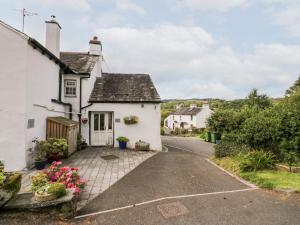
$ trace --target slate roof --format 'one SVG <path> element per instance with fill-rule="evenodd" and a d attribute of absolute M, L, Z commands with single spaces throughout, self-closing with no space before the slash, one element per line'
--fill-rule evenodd
<path fill-rule="evenodd" d="M 201 110 L 202 109 L 197 107 L 193 108 L 187 107 L 183 107 L 178 109 L 173 113 L 171 114 L 176 115 L 194 115 L 198 114 Z"/>
<path fill-rule="evenodd" d="M 90 74 L 98 60 L 100 56 L 96 55 L 92 55 L 86 52 L 60 52 L 60 57 L 61 61 L 67 65 L 73 70 L 80 74 Z"/>
<path fill-rule="evenodd" d="M 149 75 L 141 74 L 126 74 L 106 73 L 102 73 L 102 77 L 97 78 L 95 82 L 93 90 L 90 97 L 90 102 L 111 102 L 118 103 L 116 102 L 131 103 L 160 103 L 161 101 L 160 97 Z"/>

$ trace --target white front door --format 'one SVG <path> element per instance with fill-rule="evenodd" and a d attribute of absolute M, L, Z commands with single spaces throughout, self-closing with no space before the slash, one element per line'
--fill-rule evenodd
<path fill-rule="evenodd" d="M 113 145 L 113 113 L 111 112 L 93 112 L 91 116 L 92 116 L 91 127 L 91 144 L 95 146 L 100 146 Z"/>

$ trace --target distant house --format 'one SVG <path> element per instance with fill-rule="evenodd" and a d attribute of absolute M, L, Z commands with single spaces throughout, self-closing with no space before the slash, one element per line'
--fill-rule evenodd
<path fill-rule="evenodd" d="M 66 117 L 71 120 L 78 122 L 78 131 L 90 146 L 119 146 L 115 138 L 122 136 L 129 138 L 128 148 L 133 148 L 136 142 L 140 140 L 150 143 L 150 150 L 161 150 L 160 123 L 160 107 L 161 99 L 149 75 L 141 74 L 119 74 L 102 72 L 102 66 L 103 58 L 101 41 L 96 37 L 89 41 L 89 50 L 85 52 L 60 52 L 60 34 L 61 28 L 56 20 L 46 21 L 46 41 L 45 46 L 34 39 L 5 23 L 0 20 L 0 64 L 1 68 L 0 77 L 0 116 L 1 120 L 0 133 L 0 160 L 3 160 L 8 170 L 20 170 L 25 167 L 34 146 L 32 140 L 36 137 L 42 140 L 46 138 L 46 121 L 48 117 Z M 139 119 L 137 124 L 129 125 L 125 124 L 124 117 L 135 116 Z"/>
<path fill-rule="evenodd" d="M 177 106 L 175 112 L 171 113 L 164 121 L 164 126 L 172 130 L 174 130 L 177 128 L 187 129 L 196 128 L 206 128 L 206 121 L 210 116 L 212 112 L 210 109 L 208 104 L 206 103 L 205 102 L 201 108 L 196 106 L 197 105 L 192 104 L 188 107 Z"/>

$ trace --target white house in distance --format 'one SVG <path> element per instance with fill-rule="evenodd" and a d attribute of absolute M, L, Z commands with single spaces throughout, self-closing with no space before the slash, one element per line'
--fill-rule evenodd
<path fill-rule="evenodd" d="M 46 121 L 48 117 L 66 117 L 79 123 L 79 132 L 90 146 L 118 146 L 116 138 L 123 135 L 129 139 L 128 147 L 133 148 L 135 143 L 140 140 L 148 142 L 151 150 L 161 150 L 160 125 L 160 97 L 149 75 L 141 74 L 116 74 L 102 72 L 102 45 L 96 36 L 89 43 L 90 47 L 87 52 L 60 52 L 60 36 L 61 26 L 53 19 L 46 22 L 46 42 L 44 46 L 34 39 L 19 31 L 0 20 L 0 64 L 2 68 L 0 74 L 0 116 L 1 120 L 0 135 L 0 160 L 3 160 L 7 170 L 20 170 L 26 167 L 29 153 L 33 147 L 32 140 L 36 137 L 42 140 L 46 138 Z M 139 122 L 133 125 L 124 124 L 124 117 L 131 116 L 138 116 Z"/>
<path fill-rule="evenodd" d="M 199 129 L 202 128 L 206 128 L 206 121 L 210 116 L 212 112 L 209 107 L 208 103 L 204 103 L 202 107 L 196 107 L 196 105 L 191 103 L 190 107 L 182 107 L 181 105 L 177 106 L 175 112 L 171 113 L 164 121 L 164 123 L 165 127 L 170 128 L 168 129 L 174 130 L 177 128 L 190 129 L 194 127 Z"/>

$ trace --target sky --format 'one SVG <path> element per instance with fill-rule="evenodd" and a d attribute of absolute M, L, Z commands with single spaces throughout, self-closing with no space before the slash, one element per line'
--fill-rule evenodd
<path fill-rule="evenodd" d="M 282 97 L 286 89 L 296 80 L 300 73 L 300 0 L 138 0 L 6 0 L 0 0 L 0 20 L 1 20 L 21 30 L 22 18 L 20 10 L 25 7 L 28 12 L 38 13 L 38 15 L 25 18 L 25 33 L 44 44 L 45 36 L 45 22 L 53 14 L 62 27 L 61 36 L 61 51 L 89 51 L 88 41 L 95 35 L 99 37 L 102 43 L 105 62 L 103 66 L 103 71 L 108 72 L 131 73 L 143 73 L 150 74 L 157 88 L 161 98 L 216 98 L 233 99 L 246 97 L 252 88 L 257 88 L 259 92 L 274 97 Z"/>

